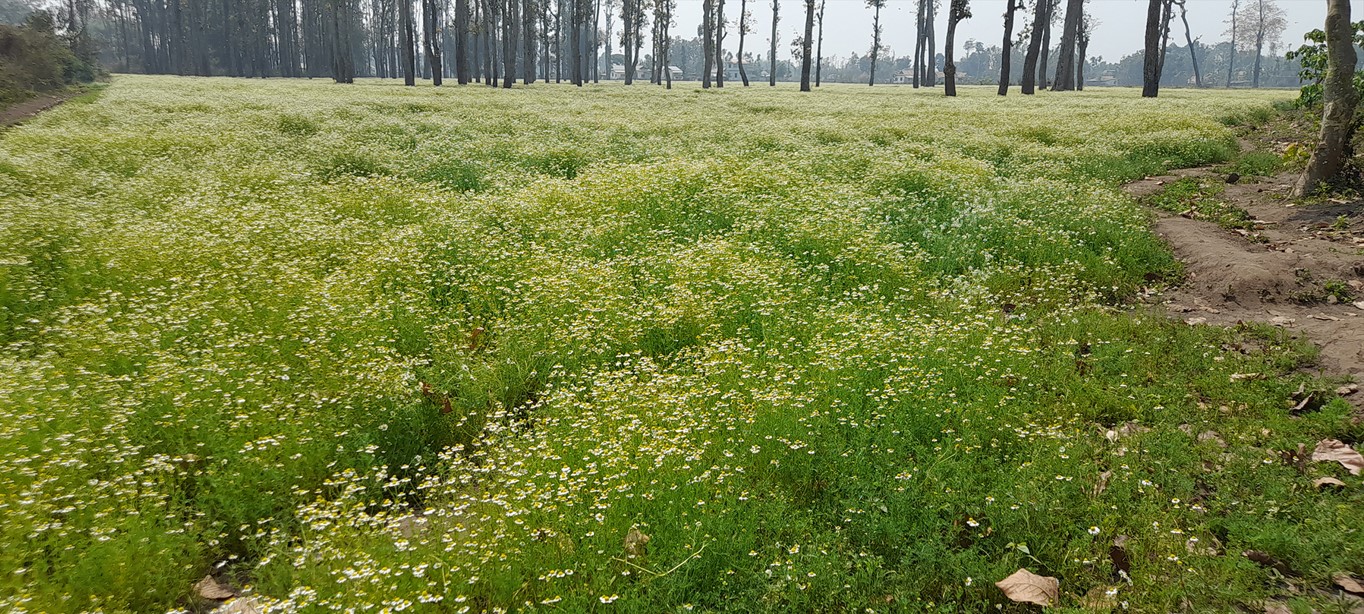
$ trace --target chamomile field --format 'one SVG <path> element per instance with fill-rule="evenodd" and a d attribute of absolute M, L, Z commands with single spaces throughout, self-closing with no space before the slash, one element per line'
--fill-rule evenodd
<path fill-rule="evenodd" d="M 1271 328 L 1189 326 L 1128 305 L 1138 292 L 1178 281 L 1180 267 L 1118 183 L 1164 169 L 1233 159 L 1238 128 L 1268 119 L 1282 93 L 1168 91 L 1152 101 L 1124 89 L 1001 99 L 984 87 L 947 100 L 938 91 L 891 87 L 673 89 L 539 85 L 514 89 L 118 76 L 109 87 L 0 135 L 0 611 L 25 612 L 210 610 L 194 585 L 208 574 L 270 611 L 931 612 L 1027 611 L 993 584 L 1020 568 L 1059 579 L 1059 607 L 1148 612 L 1261 610 L 1273 598 L 1304 611 L 1344 611 L 1330 575 L 1364 570 L 1362 482 L 1338 464 L 1306 462 L 1317 440 L 1364 438 L 1342 399 L 1295 408 L 1294 392 L 1333 387 L 1303 373 L 1312 351 Z M 1318 477 L 1340 478 L 1344 489 L 1314 489 Z"/>

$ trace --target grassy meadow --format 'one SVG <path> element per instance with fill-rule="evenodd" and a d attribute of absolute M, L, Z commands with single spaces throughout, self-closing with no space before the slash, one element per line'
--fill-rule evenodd
<path fill-rule="evenodd" d="M 1352 443 L 1364 437 L 1340 399 L 1292 412 L 1294 391 L 1333 388 L 1298 371 L 1312 352 L 1269 328 L 1187 326 L 1126 305 L 1140 291 L 1179 279 L 1179 265 L 1148 229 L 1149 215 L 1117 189 L 1119 182 L 1172 167 L 1232 161 L 1237 127 L 1267 120 L 1280 93 L 1168 91 L 1151 101 L 1123 89 L 1000 99 L 981 87 L 953 99 L 900 87 L 678 89 L 546 86 L 512 89 L 120 76 L 98 96 L 65 105 L 0 136 L 0 610 L 22 612 L 206 610 L 192 586 L 209 573 L 281 611 L 930 612 L 1026 611 L 992 584 L 1021 567 L 1060 579 L 1062 607 L 1146 612 L 1259 610 L 1266 598 L 1333 612 L 1332 572 L 1364 573 L 1364 498 L 1359 477 L 1294 455 L 1328 436 Z M 1265 552 L 1295 575 L 1286 577 L 1241 555 Z M 1348 483 L 1341 491 L 1312 488 L 1325 475 Z"/>

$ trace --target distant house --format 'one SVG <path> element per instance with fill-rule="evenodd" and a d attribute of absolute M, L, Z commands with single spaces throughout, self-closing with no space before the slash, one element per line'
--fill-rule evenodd
<path fill-rule="evenodd" d="M 1096 76 L 1086 79 L 1085 84 L 1087 86 L 1113 86 L 1117 84 L 1117 79 L 1116 72 L 1112 70 L 1107 70 Z"/>
<path fill-rule="evenodd" d="M 623 80 L 625 77 L 625 67 L 621 64 L 613 64 L 611 68 L 610 79 L 617 80 Z M 635 77 L 638 80 L 648 81 L 650 76 L 650 66 L 641 66 L 636 70 Z M 684 73 L 678 66 L 669 66 L 669 70 L 672 80 L 676 81 L 684 79 Z"/>
<path fill-rule="evenodd" d="M 892 78 L 892 83 L 899 84 L 905 84 L 912 83 L 914 74 L 912 70 L 908 69 L 904 69 L 896 72 Z"/>

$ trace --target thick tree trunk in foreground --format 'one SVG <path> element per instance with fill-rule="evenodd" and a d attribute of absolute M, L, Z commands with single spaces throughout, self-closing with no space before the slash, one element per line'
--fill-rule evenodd
<path fill-rule="evenodd" d="M 408 86 L 414 86 L 416 73 L 415 64 L 415 32 L 412 11 L 411 0 L 399 0 L 401 60 L 404 82 Z"/>
<path fill-rule="evenodd" d="M 1052 87 L 1053 91 L 1069 91 L 1075 89 L 1075 76 L 1074 65 L 1077 39 L 1083 19 L 1083 0 L 1067 0 L 1066 11 L 1058 60 L 1056 76 Z"/>
<path fill-rule="evenodd" d="M 1158 97 L 1163 50 L 1161 48 L 1161 25 L 1164 6 L 1168 0 L 1148 0 L 1148 9 L 1144 43 L 1143 74 L 1143 97 Z"/>
<path fill-rule="evenodd" d="M 1353 82 L 1357 56 L 1352 39 L 1351 11 L 1349 0 L 1328 0 L 1328 11 L 1325 26 L 1328 60 L 1327 73 L 1323 84 L 1324 109 L 1319 142 L 1306 168 L 1294 188 L 1293 193 L 1296 197 L 1306 196 L 1317 190 L 1322 183 L 1331 179 L 1343 168 L 1350 155 L 1350 140 L 1354 126 L 1354 110 L 1359 101 Z"/>
<path fill-rule="evenodd" d="M 741 0 L 739 23 L 739 35 L 738 50 L 736 56 L 740 78 L 744 87 L 749 87 L 749 81 L 744 64 L 744 51 L 746 34 L 748 29 L 748 16 L 746 7 L 747 0 Z"/>
<path fill-rule="evenodd" d="M 1008 3 L 1004 17 L 1004 30 L 1001 59 L 1001 69 L 997 93 L 1001 96 L 1006 96 L 1009 88 L 1011 72 L 1012 39 L 1015 11 L 1023 6 L 1016 0 L 1007 0 Z"/>
<path fill-rule="evenodd" d="M 779 0 L 772 0 L 772 22 L 769 59 L 770 66 L 769 71 L 769 85 L 775 88 L 776 80 L 776 56 L 778 40 L 779 6 Z"/>
<path fill-rule="evenodd" d="M 1038 62 L 1038 57 L 1041 52 L 1042 40 L 1042 23 L 1046 16 L 1046 5 L 1049 0 L 1035 0 L 1036 4 L 1034 8 L 1031 34 L 1027 51 L 1024 58 L 1023 74 L 1021 81 L 1021 93 L 1028 95 L 1034 94 Z"/>
<path fill-rule="evenodd" d="M 955 78 L 956 68 L 954 61 L 954 45 L 956 29 L 961 20 L 970 18 L 971 14 L 969 9 L 968 0 L 951 0 L 949 11 L 949 18 L 945 41 L 944 54 L 945 58 L 944 71 L 944 89 L 945 95 L 954 97 L 957 95 Z"/>
<path fill-rule="evenodd" d="M 804 35 L 802 42 L 802 59 L 800 92 L 811 92 L 811 77 L 814 25 L 814 0 L 805 0 L 806 12 Z"/>

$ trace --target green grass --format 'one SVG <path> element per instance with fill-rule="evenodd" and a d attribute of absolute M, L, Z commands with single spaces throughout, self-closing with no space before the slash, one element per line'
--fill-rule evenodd
<path fill-rule="evenodd" d="M 1166 211 L 1183 215 L 1190 218 L 1210 221 L 1229 229 L 1256 230 L 1256 225 L 1248 212 L 1219 198 L 1225 190 L 1225 184 L 1216 177 L 1184 177 L 1170 184 L 1162 191 L 1146 198 L 1147 204 Z"/>
<path fill-rule="evenodd" d="M 992 584 L 1021 566 L 1060 578 L 1066 608 L 1095 586 L 1114 585 L 1133 611 L 1254 609 L 1287 591 L 1240 551 L 1265 550 L 1302 574 L 1297 586 L 1329 590 L 1331 572 L 1361 572 L 1361 482 L 1335 465 L 1285 463 L 1283 452 L 1330 436 L 1354 443 L 1364 434 L 1340 399 L 1293 415 L 1297 387 L 1327 389 L 1298 371 L 1313 353 L 1275 329 L 1192 327 L 1121 306 L 1127 297 L 1178 266 L 1116 183 L 1175 166 L 1227 162 L 1235 149 L 1225 118 L 1260 118 L 1273 95 L 1177 91 L 1150 101 L 1124 90 L 999 99 L 988 88 L 965 88 L 959 100 L 904 88 L 661 90 L 646 87 L 406 88 L 392 84 L 122 77 L 89 104 L 61 107 L 0 139 L 0 510 L 0 610 L 136 612 L 200 607 L 190 587 L 208 572 L 247 586 L 265 601 L 290 609 L 733 611 L 1019 611 Z M 1132 584 L 1114 577 L 1108 552 L 1126 534 Z M 624 541 L 633 527 L 651 539 L 632 559 Z M 1322 474 L 1349 482 L 1342 492 L 1311 488 Z M 1327 598 L 1301 591 L 1299 602 L 1324 608 Z"/>

